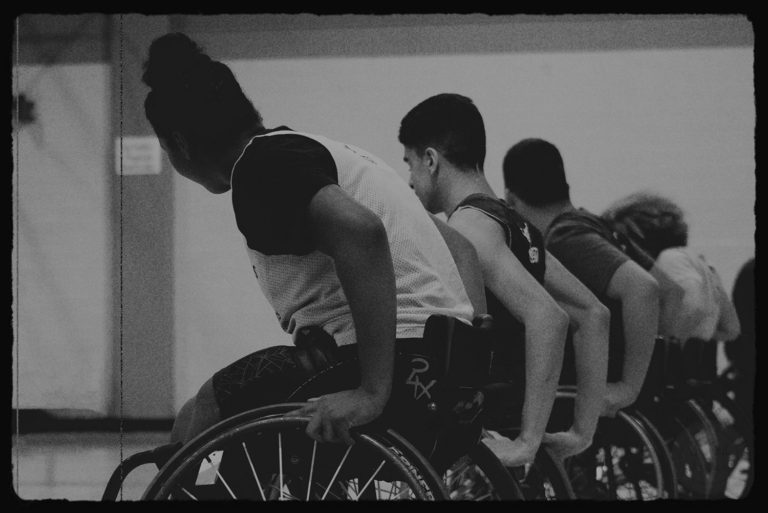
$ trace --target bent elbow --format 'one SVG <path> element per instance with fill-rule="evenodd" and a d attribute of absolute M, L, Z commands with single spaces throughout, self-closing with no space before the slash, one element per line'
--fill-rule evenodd
<path fill-rule="evenodd" d="M 563 343 L 567 332 L 570 321 L 569 315 L 560 307 L 558 305 L 554 304 L 550 310 L 548 318 L 554 330 L 556 330 L 558 334 L 562 335 Z"/>
<path fill-rule="evenodd" d="M 590 308 L 590 317 L 599 331 L 604 331 L 607 333 L 610 328 L 610 310 L 606 306 L 601 303 L 597 303 Z"/>
<path fill-rule="evenodd" d="M 372 246 L 379 246 L 383 244 L 388 244 L 388 238 L 386 230 L 382 221 L 374 215 L 370 215 L 358 220 L 355 230 L 357 240 L 361 244 Z"/>
<path fill-rule="evenodd" d="M 647 296 L 652 296 L 658 299 L 661 293 L 661 287 L 658 281 L 652 276 L 648 275 L 645 280 L 643 280 L 641 288 L 643 293 Z"/>

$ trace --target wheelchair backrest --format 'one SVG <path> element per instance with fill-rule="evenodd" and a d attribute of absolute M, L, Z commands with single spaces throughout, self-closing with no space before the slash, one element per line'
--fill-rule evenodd
<path fill-rule="evenodd" d="M 492 319 L 488 314 L 477 317 L 471 326 L 455 318 L 442 315 L 433 315 L 429 317 L 426 323 L 423 337 L 427 348 L 434 358 L 435 363 L 438 367 L 438 373 L 446 385 L 456 386 L 460 388 L 479 388 L 486 384 L 489 376 L 491 360 L 491 341 Z"/>

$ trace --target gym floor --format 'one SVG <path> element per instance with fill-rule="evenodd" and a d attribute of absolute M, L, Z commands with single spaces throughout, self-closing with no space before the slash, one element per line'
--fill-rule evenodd
<path fill-rule="evenodd" d="M 107 432 L 70 432 L 66 433 L 33 433 L 14 436 L 11 456 L 14 490 L 22 500 L 36 500 L 47 499 L 77 501 L 100 501 L 109 478 L 121 460 L 121 445 L 119 433 Z M 168 442 L 169 432 L 131 432 L 123 434 L 122 445 L 123 459 L 143 450 L 155 448 Z M 151 464 L 136 469 L 126 479 L 123 491 L 123 500 L 138 500 L 157 471 Z"/>
<path fill-rule="evenodd" d="M 110 432 L 69 432 L 65 433 L 32 433 L 13 437 L 12 455 L 12 468 L 14 489 L 19 497 L 26 501 L 49 500 L 84 501 L 100 501 L 110 476 L 121 460 L 121 443 L 119 434 Z M 131 432 L 122 434 L 122 459 L 141 451 L 157 447 L 168 442 L 169 432 L 158 431 L 154 432 Z M 157 471 L 152 465 L 145 465 L 134 470 L 126 479 L 121 500 L 133 501 L 139 499 Z M 740 482 L 729 482 L 729 496 L 739 496 Z"/>

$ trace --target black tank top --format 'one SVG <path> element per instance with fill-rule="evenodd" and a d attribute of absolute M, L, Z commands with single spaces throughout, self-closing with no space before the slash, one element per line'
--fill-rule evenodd
<path fill-rule="evenodd" d="M 543 236 L 536 228 L 516 211 L 501 200 L 484 194 L 472 194 L 464 199 L 456 208 L 454 212 L 464 208 L 471 208 L 481 212 L 501 225 L 505 234 L 506 245 L 527 270 L 539 283 L 543 283 L 545 271 L 545 253 Z M 524 354 L 525 342 L 525 325 L 514 317 L 497 297 L 487 288 L 485 289 L 488 311 L 494 320 L 495 345 L 492 369 L 493 379 L 508 381 L 512 379 L 524 384 L 525 362 Z"/>

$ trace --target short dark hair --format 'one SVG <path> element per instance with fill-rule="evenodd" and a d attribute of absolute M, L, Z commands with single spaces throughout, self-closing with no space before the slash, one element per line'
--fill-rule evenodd
<path fill-rule="evenodd" d="M 559 151 L 552 143 L 541 139 L 529 138 L 520 141 L 509 149 L 503 161 L 503 171 L 505 187 L 527 203 L 536 207 L 542 207 L 570 199 L 569 192 L 569 186 L 565 178 L 563 161 Z"/>
<path fill-rule="evenodd" d="M 687 245 L 688 237 L 688 226 L 684 219 L 684 214 L 681 208 L 669 199 L 657 194 L 643 191 L 631 195 L 616 202 L 605 211 L 602 216 L 617 230 L 631 238 L 655 259 L 663 250 L 674 247 L 683 247 Z"/>
<path fill-rule="evenodd" d="M 448 161 L 459 167 L 477 167 L 482 170 L 486 152 L 486 138 L 483 120 L 477 108 L 470 98 L 457 94 L 443 93 L 424 100 L 408 112 L 401 122 L 398 138 L 400 143 L 421 153 L 428 147 L 433 147 L 442 153 Z"/>
<path fill-rule="evenodd" d="M 191 151 L 217 151 L 243 132 L 261 125 L 261 116 L 243 92 L 229 67 L 222 63 L 211 59 L 195 42 L 182 33 L 170 33 L 158 38 L 151 44 L 142 79 L 152 89 L 145 99 L 145 114 L 158 136 L 169 140 L 172 132 L 177 131 L 191 141 Z"/>

